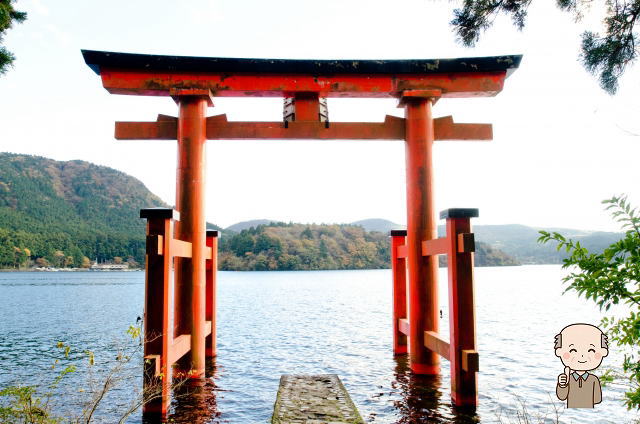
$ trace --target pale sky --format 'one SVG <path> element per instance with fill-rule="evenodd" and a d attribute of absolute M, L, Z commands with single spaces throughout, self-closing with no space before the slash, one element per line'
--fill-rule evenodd
<path fill-rule="evenodd" d="M 331 59 L 414 59 L 524 54 L 520 68 L 506 80 L 504 91 L 491 99 L 442 99 L 434 108 L 434 117 L 452 114 L 456 122 L 484 122 L 494 124 L 493 142 L 437 142 L 435 148 L 436 210 L 452 207 L 478 207 L 481 213 L 475 224 L 519 224 L 598 230 L 617 230 L 599 201 L 624 192 L 640 207 L 640 119 L 640 84 L 637 67 L 628 70 L 617 96 L 608 96 L 578 63 L 579 33 L 594 22 L 575 24 L 571 15 L 558 11 L 552 1 L 535 0 L 522 34 L 502 17 L 473 50 L 458 45 L 449 25 L 456 2 L 409 0 L 242 1 L 238 0 L 138 1 L 19 0 L 16 7 L 29 13 L 28 20 L 7 33 L 5 44 L 17 57 L 16 66 L 0 79 L 0 151 L 33 154 L 60 160 L 79 159 L 114 168 L 136 177 L 169 204 L 175 203 L 175 141 L 114 141 L 114 121 L 153 121 L 158 113 L 177 115 L 177 107 L 170 98 L 111 95 L 103 89 L 99 78 L 84 63 L 79 49 L 194 56 Z M 347 222 L 375 217 L 406 223 L 404 148 L 402 141 L 289 141 L 208 141 L 207 220 L 224 227 L 240 221 L 261 218 L 299 222 Z M 331 121 L 382 121 L 385 114 L 403 116 L 395 100 L 328 100 Z M 282 99 L 225 99 L 217 99 L 209 115 L 226 113 L 230 120 L 281 120 Z"/>

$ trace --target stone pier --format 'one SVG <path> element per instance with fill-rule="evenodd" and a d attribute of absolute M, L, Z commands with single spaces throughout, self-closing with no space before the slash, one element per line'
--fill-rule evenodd
<path fill-rule="evenodd" d="M 333 374 L 325 375 L 282 375 L 271 423 L 276 424 L 365 424 L 344 386 L 337 375 Z"/>

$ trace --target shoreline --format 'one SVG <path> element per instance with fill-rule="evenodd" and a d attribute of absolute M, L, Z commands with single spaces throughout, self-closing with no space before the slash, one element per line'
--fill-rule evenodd
<path fill-rule="evenodd" d="M 91 273 L 100 272 L 127 272 L 144 271 L 144 269 L 108 270 L 110 269 L 97 270 L 93 269 L 71 268 L 61 268 L 41 269 L 29 268 L 19 269 L 10 268 L 6 269 L 0 269 L 0 272 L 93 272 Z"/>
<path fill-rule="evenodd" d="M 144 269 L 111 270 L 109 269 L 98 270 L 84 269 L 66 269 L 62 268 L 54 269 L 35 269 L 31 268 L 25 269 L 0 269 L 0 273 L 7 272 L 7 273 L 16 272 L 89 272 L 93 273 L 98 272 L 144 272 Z M 314 269 L 274 270 L 263 270 L 259 271 L 255 270 L 228 270 L 218 269 L 219 272 L 292 272 L 315 271 L 359 271 L 370 270 L 391 269 L 389 268 L 365 268 L 361 269 Z M 474 268 L 506 268 L 528 266 L 536 266 L 563 265 L 556 263 L 546 263 L 542 264 L 530 264 L 508 265 L 477 266 Z M 439 269 L 445 268 L 447 267 L 439 267 Z"/>

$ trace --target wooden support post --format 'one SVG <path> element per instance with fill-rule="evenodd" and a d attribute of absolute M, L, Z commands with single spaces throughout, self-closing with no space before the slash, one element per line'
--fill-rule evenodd
<path fill-rule="evenodd" d="M 433 191 L 432 147 L 434 138 L 434 129 L 432 115 L 432 102 L 438 93 L 434 93 L 417 96 L 403 97 L 401 104 L 405 107 L 406 132 L 407 226 L 407 257 L 409 268 L 409 324 L 410 328 L 409 349 L 412 372 L 419 374 L 438 374 L 440 370 L 438 354 L 426 348 L 423 339 L 425 331 L 438 332 L 438 301 L 437 278 L 438 263 L 436 256 L 422 257 L 422 241 L 435 239 L 437 235 L 437 224 L 435 219 Z"/>
<path fill-rule="evenodd" d="M 207 254 L 206 269 L 206 305 L 205 320 L 210 324 L 210 333 L 206 338 L 206 351 L 205 353 L 207 358 L 212 358 L 216 356 L 216 286 L 218 238 L 219 234 L 218 230 L 207 230 L 206 235 L 206 241 L 207 249 L 210 249 L 210 258 Z"/>
<path fill-rule="evenodd" d="M 309 93 L 301 92 L 295 94 L 294 100 L 295 114 L 295 121 L 303 121 L 320 122 L 320 102 L 318 93 L 311 92 Z"/>
<path fill-rule="evenodd" d="M 406 245 L 406 230 L 391 230 L 391 262 L 393 282 L 393 311 L 392 315 L 393 329 L 393 347 L 394 355 L 401 355 L 407 353 L 407 336 L 400 330 L 400 319 L 407 320 L 407 303 L 406 284 L 406 247 L 403 249 L 405 252 L 401 252 L 400 248 Z"/>
<path fill-rule="evenodd" d="M 143 393 L 146 398 L 151 400 L 143 404 L 143 413 L 166 415 L 170 399 L 170 391 L 172 376 L 170 360 L 170 353 L 173 342 L 173 329 L 168 326 L 172 322 L 173 308 L 173 288 L 171 242 L 173 233 L 174 219 L 178 221 L 179 215 L 175 210 L 162 208 L 141 209 L 140 218 L 147 218 L 147 251 L 145 265 L 144 345 L 144 357 L 145 363 L 143 385 Z M 161 397 L 157 396 L 161 389 Z"/>
<path fill-rule="evenodd" d="M 440 213 L 441 219 L 446 219 L 446 229 L 449 242 L 448 262 L 450 326 L 450 350 L 449 357 L 451 365 L 451 395 L 454 404 L 460 406 L 477 406 L 478 399 L 477 386 L 478 356 L 476 349 L 474 293 L 473 280 L 473 258 L 474 244 L 469 236 L 471 232 L 470 218 L 478 216 L 478 209 L 448 209 Z"/>
<path fill-rule="evenodd" d="M 176 207 L 181 214 L 182 220 L 176 227 L 176 238 L 192 244 L 192 259 L 179 259 L 176 264 L 176 288 L 177 308 L 176 315 L 179 334 L 190 334 L 191 342 L 190 354 L 182 364 L 181 372 L 187 372 L 191 378 L 203 378 L 205 370 L 205 301 L 206 294 L 205 259 L 206 238 L 205 207 L 205 153 L 206 131 L 206 110 L 211 101 L 208 95 L 197 90 L 176 90 L 170 91 L 179 106 L 178 131 L 178 156 L 176 198 Z"/>

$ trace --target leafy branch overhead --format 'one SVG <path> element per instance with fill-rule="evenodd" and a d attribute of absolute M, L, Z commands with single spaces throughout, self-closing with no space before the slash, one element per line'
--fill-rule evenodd
<path fill-rule="evenodd" d="M 26 12 L 21 12 L 14 9 L 12 4 L 15 0 L 0 0 L 0 75 L 4 74 L 12 64 L 15 59 L 15 56 L 3 46 L 4 36 L 5 32 L 12 27 L 13 23 L 22 23 L 27 17 Z"/>
<path fill-rule="evenodd" d="M 586 30 L 582 35 L 580 59 L 586 70 L 598 77 L 601 87 L 613 95 L 618 87 L 618 80 L 623 74 L 627 66 L 635 61 L 637 57 L 636 41 L 638 36 L 636 24 L 640 13 L 640 0 L 605 0 L 607 8 L 603 20 L 605 31 L 604 35 Z M 451 22 L 461 43 L 467 46 L 474 46 L 483 32 L 491 27 L 496 16 L 502 13 L 509 15 L 518 30 L 523 30 L 531 0 L 464 0 L 462 8 L 454 10 L 454 18 Z M 572 0 L 555 0 L 560 9 L 574 14 L 576 20 L 580 20 L 589 7 L 590 1 Z"/>

